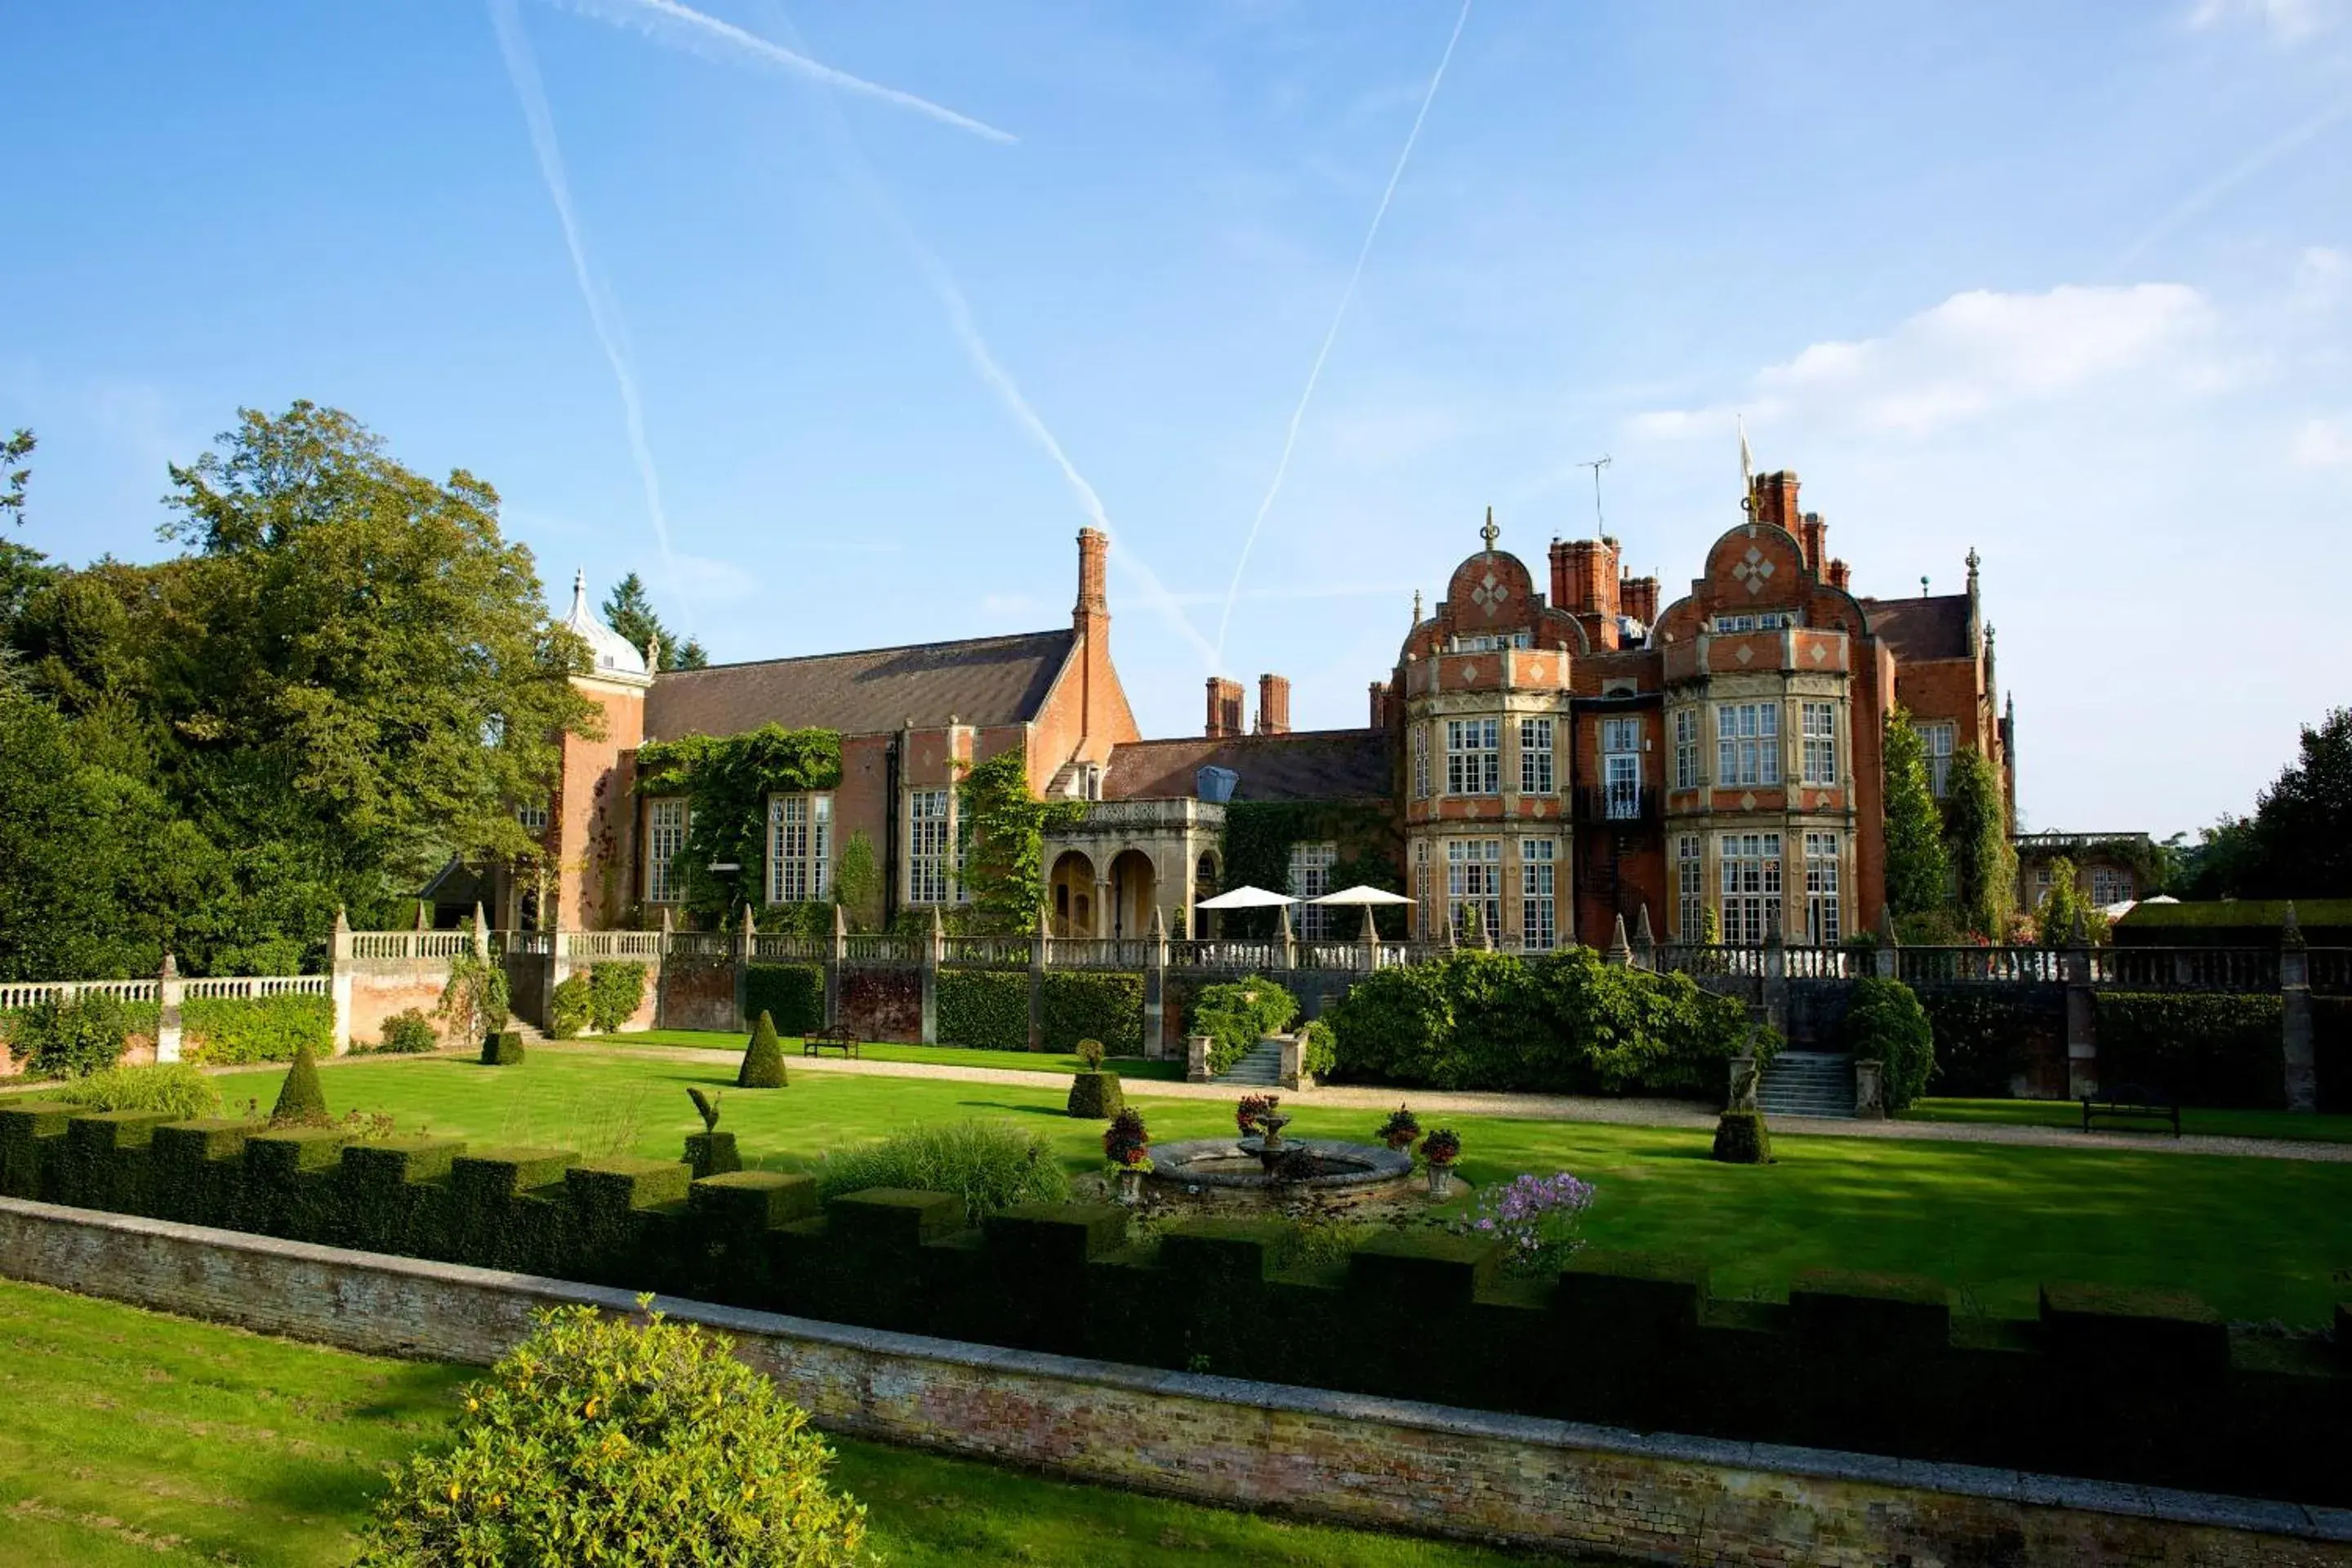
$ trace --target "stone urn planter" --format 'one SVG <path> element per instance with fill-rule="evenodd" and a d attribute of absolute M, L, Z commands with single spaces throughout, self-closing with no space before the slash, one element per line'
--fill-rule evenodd
<path fill-rule="evenodd" d="M 1450 1195 L 1452 1178 L 1451 1164 L 1431 1163 L 1427 1169 L 1428 1191 L 1433 1199 L 1443 1200 Z"/>
<path fill-rule="evenodd" d="M 1140 1167 L 1129 1166 L 1118 1170 L 1115 1176 L 1115 1201 L 1122 1205 L 1133 1207 L 1140 1203 L 1141 1184 L 1145 1173 Z"/>

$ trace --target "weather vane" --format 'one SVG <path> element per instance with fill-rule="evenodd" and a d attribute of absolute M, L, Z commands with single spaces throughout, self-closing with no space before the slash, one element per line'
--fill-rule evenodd
<path fill-rule="evenodd" d="M 1493 509 L 1490 504 L 1486 510 L 1486 521 L 1480 532 L 1487 552 L 1492 552 L 1495 549 L 1500 530 L 1494 521 Z"/>

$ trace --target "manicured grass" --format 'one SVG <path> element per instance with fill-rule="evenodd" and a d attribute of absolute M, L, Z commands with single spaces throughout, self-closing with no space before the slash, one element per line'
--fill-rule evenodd
<path fill-rule="evenodd" d="M 1083 1064 L 1075 1055 L 886 1043 L 860 1043 L 860 1057 L 869 1060 L 998 1068 L 1066 1076 L 1082 1069 Z M 594 1044 L 622 1047 L 643 1045 L 676 1046 L 740 1051 L 748 1041 L 748 1033 L 677 1030 L 654 1030 L 592 1038 Z M 1127 1080 L 1182 1080 L 1185 1064 L 1178 1060 L 1127 1057 L 1107 1058 L 1106 1066 Z M 789 1060 L 802 1060 L 803 1040 L 784 1036 L 780 1040 Z M 827 1052 L 828 1057 L 838 1060 L 838 1052 Z"/>
<path fill-rule="evenodd" d="M 1474 1184 L 1566 1169 L 1599 1184 L 1586 1233 L 1597 1246 L 1692 1252 L 1710 1264 L 1718 1293 L 1777 1294 L 1803 1268 L 1832 1268 L 1918 1275 L 1942 1281 L 1987 1311 L 2030 1315 L 2041 1280 L 2168 1287 L 2199 1292 L 2232 1318 L 2321 1325 L 2347 1289 L 2329 1277 L 2352 1264 L 2352 1163 L 1840 1137 L 1775 1136 L 1776 1165 L 1731 1168 L 1710 1160 L 1708 1131 L 1460 1116 L 1447 1119 L 1465 1142 L 1461 1172 Z M 1073 1173 L 1099 1170 L 1101 1122 L 1067 1118 L 1060 1083 L 1014 1086 L 803 1071 L 781 1091 L 734 1090 L 728 1070 L 697 1062 L 539 1052 L 513 1068 L 439 1058 L 331 1069 L 321 1074 L 331 1108 L 391 1111 L 402 1126 L 499 1143 L 551 1142 L 677 1157 L 685 1132 L 699 1127 L 684 1089 L 723 1089 L 722 1125 L 738 1133 L 747 1162 L 780 1169 L 807 1168 L 822 1152 L 881 1137 L 913 1123 L 979 1117 L 1013 1119 L 1044 1135 Z M 1232 1132 L 1231 1106 L 1221 1100 L 1153 1099 L 1145 1084 L 1133 1095 L 1158 1141 Z M 1293 1101 L 1295 1135 L 1368 1139 L 1381 1113 Z M 224 1079 L 231 1097 L 269 1103 L 283 1072 L 273 1068 Z"/>
<path fill-rule="evenodd" d="M 346 1562 L 385 1466 L 445 1432 L 470 1369 L 385 1360 L 307 1346 L 0 1280 L 0 1331 L 11 1351 L 0 1366 L 9 1418 L 0 1425 L 0 1563 L 96 1565 L 100 1568 L 231 1562 L 264 1568 L 320 1568 Z M 835 1480 L 869 1506 L 870 1543 L 895 1568 L 941 1568 L 966 1563 L 1171 1565 L 1248 1561 L 1390 1568 L 1496 1568 L 1529 1561 L 1442 1543 L 1385 1538 L 1055 1482 L 868 1443 L 840 1442 Z"/>
<path fill-rule="evenodd" d="M 2181 1133 L 2241 1138 L 2280 1139 L 2352 1143 L 2352 1114 L 2299 1114 L 2275 1110 L 2240 1110 L 2184 1108 L 2181 1116 Z M 1920 1100 L 1902 1114 L 1902 1119 L 1932 1121 L 2049 1126 L 2080 1130 L 2081 1111 L 2079 1100 L 1932 1099 Z M 2169 1125 L 2152 1121 L 2102 1121 L 2094 1123 L 2100 1131 L 2143 1131 L 2153 1137 L 2169 1138 Z"/>

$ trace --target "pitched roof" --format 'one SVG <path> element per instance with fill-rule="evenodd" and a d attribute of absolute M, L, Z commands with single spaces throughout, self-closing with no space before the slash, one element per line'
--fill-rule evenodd
<path fill-rule="evenodd" d="M 978 727 L 1018 723 L 1034 718 L 1073 650 L 1074 632 L 1054 631 L 728 665 L 661 673 L 646 698 L 646 739 L 671 740 L 688 733 L 728 736 L 772 721 L 790 727 L 820 727 L 852 734 L 887 733 L 909 723 L 926 728 L 955 721 Z"/>
<path fill-rule="evenodd" d="M 1390 732 L 1368 729 L 1219 738 L 1194 737 L 1125 743 L 1115 747 L 1102 780 L 1104 799 L 1191 797 L 1195 794 L 1198 770 L 1213 764 L 1239 774 L 1235 801 L 1277 801 L 1383 797 L 1394 793 Z"/>
<path fill-rule="evenodd" d="M 1964 595 L 1859 600 L 1872 632 L 1888 643 L 1899 661 L 1967 658 L 1971 656 L 1968 629 L 1968 597 Z"/>

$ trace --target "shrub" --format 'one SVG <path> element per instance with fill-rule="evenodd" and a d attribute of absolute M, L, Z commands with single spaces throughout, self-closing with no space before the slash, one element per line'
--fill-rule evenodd
<path fill-rule="evenodd" d="M 77 1079 L 115 1066 L 134 1026 L 133 1005 L 108 993 L 83 992 L 68 1001 L 53 994 L 14 1015 L 9 1032 L 9 1049 L 23 1062 L 31 1077 Z M 151 1019 L 157 1010 L 151 1004 L 144 1010 Z"/>
<path fill-rule="evenodd" d="M 519 1065 L 524 1058 L 523 1037 L 519 1031 L 500 1030 L 484 1036 L 480 1059 L 483 1065 L 499 1066 Z"/>
<path fill-rule="evenodd" d="M 440 1042 L 432 1022 L 421 1010 L 410 1008 L 386 1017 L 381 1026 L 377 1051 L 394 1054 L 425 1054 L 437 1049 Z"/>
<path fill-rule="evenodd" d="M 1303 1026 L 1301 1032 L 1304 1046 L 1302 1067 L 1306 1075 L 1319 1080 L 1330 1075 L 1337 1061 L 1336 1037 L 1329 1025 L 1318 1018 Z"/>
<path fill-rule="evenodd" d="M 1190 1032 L 1211 1037 L 1210 1068 L 1213 1074 L 1222 1074 L 1267 1036 L 1286 1030 L 1298 1015 L 1298 1005 L 1293 994 L 1262 976 L 1251 974 L 1239 981 L 1205 986 L 1195 995 Z"/>
<path fill-rule="evenodd" d="M 1024 971 L 948 971 L 939 973 L 936 995 L 940 1038 L 945 1043 L 977 1048 L 1025 1050 L 1029 1044 L 1029 975 Z M 1090 1029 L 1085 1031 L 1101 1037 L 1101 1032 Z"/>
<path fill-rule="evenodd" d="M 550 995 L 548 1035 L 559 1040 L 573 1038 L 593 1023 L 593 1006 L 591 980 L 587 973 L 574 973 L 555 986 Z"/>
<path fill-rule="evenodd" d="M 1089 1071 L 1075 1075 L 1066 1103 L 1067 1113 L 1072 1117 L 1099 1119 L 1114 1116 L 1124 1108 L 1123 1088 L 1118 1073 Z"/>
<path fill-rule="evenodd" d="M 968 1222 L 977 1225 L 985 1215 L 1018 1204 L 1061 1201 L 1068 1197 L 1068 1176 L 1042 1139 L 1024 1129 L 1003 1121 L 969 1121 L 919 1126 L 875 1143 L 825 1156 L 815 1169 L 821 1197 L 877 1187 L 898 1187 L 961 1195 Z"/>
<path fill-rule="evenodd" d="M 325 1124 L 329 1119 L 327 1103 L 314 1060 L 307 1046 L 298 1049 L 269 1118 L 273 1126 Z"/>
<path fill-rule="evenodd" d="M 1856 1060 L 1882 1062 L 1885 1107 L 1890 1113 L 1907 1108 L 1924 1090 L 1935 1065 L 1932 1026 L 1916 994 L 1901 981 L 1889 978 L 1864 978 L 1853 983 L 1843 1028 L 1849 1047 Z"/>
<path fill-rule="evenodd" d="M 728 1340 L 648 1312 L 644 1321 L 611 1321 L 575 1305 L 540 1313 L 532 1334 L 467 1390 L 452 1443 L 425 1448 L 392 1472 L 356 1562 L 358 1568 L 408 1568 L 551 1562 L 562 1563 L 829 1568 L 863 1562 L 864 1509 L 825 1483 L 832 1453 L 769 1380 L 733 1358 Z"/>
<path fill-rule="evenodd" d="M 1044 976 L 1040 1005 L 1044 1049 L 1059 1052 L 1072 1049 L 1080 1039 L 1093 1037 L 1105 1043 L 1112 1055 L 1139 1055 L 1142 1040 L 1143 978 L 1134 973 L 1052 970 Z M 1021 1034 L 1024 1046 L 1026 1042 L 1026 999 L 1024 990 Z M 1025 984 L 1026 974 L 1016 976 Z"/>
<path fill-rule="evenodd" d="M 2284 1104 L 2282 999 L 2275 994 L 2252 995 L 2198 993 L 2098 993 L 2095 994 L 2099 1079 L 2103 1088 L 2136 1084 L 2170 1094 L 2181 1103 L 2218 1108 L 2275 1109 Z"/>
<path fill-rule="evenodd" d="M 764 1011 L 757 1018 L 740 1068 L 737 1087 L 752 1089 L 774 1089 L 785 1087 L 787 1082 L 785 1065 L 775 1028 L 770 1016 Z"/>
<path fill-rule="evenodd" d="M 1124 1108 L 1114 1118 L 1103 1134 L 1103 1146 L 1106 1161 L 1114 1167 L 1124 1169 L 1148 1168 L 1150 1138 L 1147 1124 L 1139 1111 Z"/>
<path fill-rule="evenodd" d="M 290 1060 L 299 1049 L 306 1046 L 315 1054 L 331 1050 L 334 1022 L 333 1001 L 327 995 L 283 994 L 258 998 L 218 998 L 189 1000 L 183 1006 L 184 1058 L 209 1066 L 227 1066 Z"/>
<path fill-rule="evenodd" d="M 1092 1038 L 1079 1040 L 1075 1051 L 1088 1072 L 1099 1071 L 1106 1058 L 1106 1048 L 1100 1040 Z"/>
<path fill-rule="evenodd" d="M 69 1082 L 42 1095 L 43 1100 L 62 1101 L 102 1111 L 164 1111 L 183 1121 L 215 1115 L 221 1108 L 221 1096 L 214 1082 L 191 1064 L 179 1063 L 107 1068 Z"/>
<path fill-rule="evenodd" d="M 1935 1067 L 1933 1081 L 1939 1094 L 1973 1097 L 2009 1097 L 2013 1079 L 2028 1070 L 2033 1061 L 2035 1039 L 2043 1041 L 2053 1059 L 2063 1067 L 2063 1003 L 2042 996 L 2004 994 L 2005 988 L 1956 984 L 1929 987 L 1917 994 L 1931 1025 Z"/>
<path fill-rule="evenodd" d="M 595 963 L 590 969 L 590 1017 L 595 1028 L 604 1034 L 617 1031 L 635 1016 L 643 1002 L 647 966 L 640 962 Z"/>
<path fill-rule="evenodd" d="M 769 1015 L 782 1035 L 799 1037 L 823 1025 L 824 994 L 823 969 L 816 964 L 750 964 L 745 984 L 745 1022 L 753 1022 L 762 1012 Z"/>
<path fill-rule="evenodd" d="M 1722 1163 L 1761 1164 L 1773 1163 L 1769 1131 L 1760 1110 L 1727 1110 L 1720 1115 L 1713 1141 L 1712 1158 Z"/>

